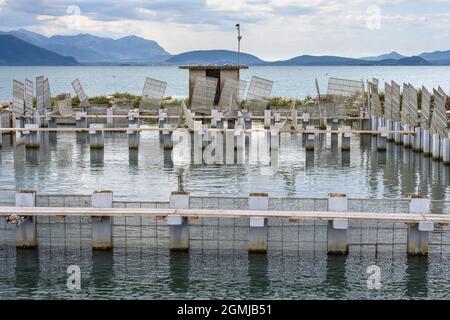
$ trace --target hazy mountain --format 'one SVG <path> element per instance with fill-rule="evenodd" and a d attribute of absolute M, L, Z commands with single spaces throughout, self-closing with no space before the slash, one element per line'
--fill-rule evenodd
<path fill-rule="evenodd" d="M 420 54 L 419 56 L 425 59 L 435 65 L 450 65 L 450 50 L 448 51 L 442 51 L 428 52 Z"/>
<path fill-rule="evenodd" d="M 195 65 L 200 64 L 211 65 L 218 64 L 216 65 L 232 64 L 237 65 L 237 52 L 233 51 L 225 50 L 203 50 L 199 51 L 193 51 L 187 52 L 172 56 L 172 57 L 165 61 L 166 64 L 179 65 Z M 244 53 L 240 53 L 240 64 L 247 65 L 261 65 L 266 63 L 257 57 L 256 56 Z"/>
<path fill-rule="evenodd" d="M 433 64 L 423 58 L 416 56 L 412 56 L 414 57 L 408 57 L 396 60 L 397 59 L 387 59 L 380 61 L 373 62 L 374 64 L 372 65 L 391 66 L 429 66 Z"/>
<path fill-rule="evenodd" d="M 359 59 L 369 61 L 374 61 L 391 60 L 399 60 L 403 58 L 406 58 L 406 56 L 404 56 L 395 51 L 392 51 L 391 53 L 379 55 L 380 56 L 364 57 Z"/>
<path fill-rule="evenodd" d="M 0 34 L 0 65 L 7 66 L 69 66 L 80 65 L 74 58 L 60 55 L 45 49 L 36 46 L 10 35 Z"/>
<path fill-rule="evenodd" d="M 135 36 L 129 36 L 115 40 L 115 39 L 99 37 L 86 34 L 82 34 L 71 36 L 66 36 L 56 35 L 49 38 L 26 30 L 20 29 L 20 30 L 8 32 L 10 34 L 30 43 L 62 55 L 69 55 L 81 62 L 94 63 L 125 63 L 129 62 L 136 63 L 148 63 L 159 62 L 170 56 L 159 44 L 152 40 L 148 40 Z"/>
<path fill-rule="evenodd" d="M 370 65 L 371 63 L 367 61 L 357 59 L 341 57 L 333 56 L 320 56 L 302 55 L 283 61 L 270 62 L 269 65 L 280 66 L 353 66 Z"/>

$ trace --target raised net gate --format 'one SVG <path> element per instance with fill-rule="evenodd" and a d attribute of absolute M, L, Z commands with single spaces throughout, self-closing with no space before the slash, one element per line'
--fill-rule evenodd
<path fill-rule="evenodd" d="M 79 80 L 80 79 L 75 79 L 71 84 L 77 96 L 80 101 L 80 106 L 85 106 L 89 105 L 88 98 Z"/>
<path fill-rule="evenodd" d="M 24 106 L 24 96 L 25 88 L 24 84 L 18 81 L 14 80 L 13 83 L 13 105 L 12 110 L 15 118 L 16 117 L 23 116 L 25 111 Z"/>
<path fill-rule="evenodd" d="M 247 102 L 246 103 L 247 109 L 255 115 L 259 115 L 263 114 L 265 109 L 266 109 L 268 100 L 271 94 L 273 86 L 273 81 L 258 77 L 254 76 L 251 79 L 246 98 Z"/>
<path fill-rule="evenodd" d="M 155 112 L 159 110 L 161 106 L 161 101 L 164 97 L 165 92 L 167 84 L 166 82 L 155 79 L 150 78 L 146 78 L 140 102 L 140 107 L 141 111 L 153 111 Z"/>
<path fill-rule="evenodd" d="M 198 76 L 196 80 L 191 100 L 191 110 L 201 110 L 206 109 L 208 110 L 212 108 L 214 104 L 217 89 L 218 79 L 210 77 L 202 76 Z"/>
<path fill-rule="evenodd" d="M 434 107 L 431 119 L 431 132 L 434 134 L 438 134 L 442 138 L 447 138 L 448 134 L 446 109 L 445 106 L 447 97 L 446 96 L 442 89 L 438 90 L 434 90 Z"/>
<path fill-rule="evenodd" d="M 431 107 L 430 109 L 431 103 L 431 94 L 423 85 L 422 90 L 421 111 L 421 128 L 424 130 L 429 130 L 430 128 L 431 116 Z"/>
<path fill-rule="evenodd" d="M 25 110 L 26 114 L 31 115 L 33 111 L 33 98 L 34 90 L 33 86 L 34 86 L 33 82 L 27 79 L 26 78 L 25 83 L 24 100 L 25 106 Z"/>

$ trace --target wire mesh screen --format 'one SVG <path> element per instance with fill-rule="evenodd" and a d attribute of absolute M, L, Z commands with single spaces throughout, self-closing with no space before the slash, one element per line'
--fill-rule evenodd
<path fill-rule="evenodd" d="M 431 107 L 430 109 L 431 103 L 431 93 L 427 90 L 425 86 L 422 86 L 422 90 L 421 111 L 421 128 L 424 130 L 430 130 L 431 114 Z"/>
<path fill-rule="evenodd" d="M 386 119 L 388 120 L 392 120 L 392 87 L 390 84 L 386 83 L 385 84 L 385 89 L 384 108 L 384 114 Z"/>
<path fill-rule="evenodd" d="M 398 122 L 401 120 L 401 113 L 400 109 L 401 97 L 401 90 L 400 85 L 399 85 L 393 81 L 391 83 L 392 88 L 391 91 L 391 105 L 392 111 L 391 115 L 393 121 Z"/>
<path fill-rule="evenodd" d="M 41 114 L 44 112 L 44 78 L 43 76 L 40 76 L 36 77 L 36 106 L 38 110 Z"/>
<path fill-rule="evenodd" d="M 44 81 L 44 108 L 46 111 L 51 110 L 52 107 L 51 102 L 51 94 L 49 82 L 48 78 L 47 77 Z"/>
<path fill-rule="evenodd" d="M 72 103 L 71 96 L 69 93 L 64 93 L 57 96 L 57 102 L 56 109 L 55 111 L 59 112 L 60 115 L 64 116 L 68 116 L 73 115 Z"/>
<path fill-rule="evenodd" d="M 230 108 L 233 102 L 234 103 L 238 102 L 240 97 L 239 98 L 240 90 L 240 82 L 232 79 L 226 79 L 222 88 L 219 101 L 219 105 L 220 109 L 224 110 Z"/>
<path fill-rule="evenodd" d="M 77 96 L 80 101 L 80 105 L 82 106 L 86 106 L 88 103 L 88 98 L 79 80 L 80 79 L 75 79 L 71 84 Z"/>
<path fill-rule="evenodd" d="M 259 101 L 264 100 L 269 98 L 271 94 L 273 85 L 273 81 L 258 77 L 254 76 L 251 79 L 249 87 L 247 94 L 247 100 L 255 100 Z"/>
<path fill-rule="evenodd" d="M 25 112 L 30 115 L 33 111 L 33 92 L 34 94 L 33 86 L 34 86 L 33 82 L 27 79 L 26 78 L 25 83 L 24 99 L 25 107 Z"/>
<path fill-rule="evenodd" d="M 383 115 L 381 102 L 379 96 L 378 89 L 378 85 L 372 82 L 369 82 L 369 92 L 370 96 L 369 103 L 369 111 L 371 115 L 379 117 L 382 117 Z"/>
<path fill-rule="evenodd" d="M 14 116 L 16 117 L 24 115 L 24 96 L 25 88 L 24 84 L 18 81 L 14 80 L 13 83 L 13 106 L 12 108 Z"/>
<path fill-rule="evenodd" d="M 347 97 L 358 96 L 362 97 L 364 93 L 364 86 L 362 81 L 334 78 L 329 78 L 327 91 L 327 95 L 332 96 L 336 95 L 337 96 L 343 96 Z"/>
<path fill-rule="evenodd" d="M 144 111 L 152 111 L 150 110 L 156 111 L 160 109 L 161 105 L 161 101 L 164 97 L 165 92 L 167 83 L 162 81 L 150 78 L 146 78 L 140 102 L 140 109 Z"/>
<path fill-rule="evenodd" d="M 419 125 L 418 106 L 418 93 L 416 89 L 410 84 L 409 85 L 407 91 L 409 106 L 409 111 L 408 124 L 412 127 L 418 126 Z"/>
<path fill-rule="evenodd" d="M 214 105 L 218 81 L 218 79 L 210 77 L 203 76 L 199 76 L 196 80 L 192 96 L 191 103 L 191 107 L 210 107 Z"/>
<path fill-rule="evenodd" d="M 439 90 L 434 89 L 434 107 L 431 119 L 431 132 L 435 134 L 439 134 L 441 138 L 447 138 L 448 134 L 446 109 L 445 106 L 447 97 L 441 94 Z"/>

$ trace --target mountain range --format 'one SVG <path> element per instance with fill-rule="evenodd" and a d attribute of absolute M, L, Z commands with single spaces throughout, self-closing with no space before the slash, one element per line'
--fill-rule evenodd
<path fill-rule="evenodd" d="M 134 35 L 116 39 L 100 37 L 87 34 L 71 35 L 67 36 L 59 35 L 48 37 L 23 29 L 12 31 L 0 32 L 0 65 L 195 65 L 199 64 L 214 65 L 237 64 L 237 52 L 227 50 L 203 50 L 193 51 L 172 55 L 154 41 L 145 39 Z M 321 56 L 301 55 L 287 60 L 275 61 L 265 61 L 252 54 L 240 53 L 240 63 L 253 66 L 259 65 L 264 66 L 403 66 L 450 65 L 450 51 L 427 52 L 411 57 L 404 56 L 394 51 L 393 52 L 376 56 L 357 58 L 352 58 L 333 56 Z"/>

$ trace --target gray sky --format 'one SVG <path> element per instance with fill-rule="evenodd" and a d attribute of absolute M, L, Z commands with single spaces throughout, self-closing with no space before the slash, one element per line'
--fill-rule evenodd
<path fill-rule="evenodd" d="M 0 0 L 0 30 L 9 30 L 24 28 L 47 35 L 87 33 L 116 38 L 132 34 L 155 40 L 171 53 L 202 49 L 236 49 L 235 23 L 241 23 L 243 36 L 242 50 L 268 60 L 284 59 L 303 54 L 324 55 L 337 55 L 355 57 L 380 54 L 394 50 L 406 55 L 414 55 L 425 51 L 450 50 L 450 0 L 256 0 Z"/>

